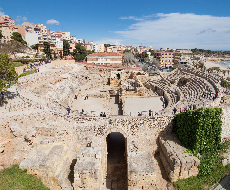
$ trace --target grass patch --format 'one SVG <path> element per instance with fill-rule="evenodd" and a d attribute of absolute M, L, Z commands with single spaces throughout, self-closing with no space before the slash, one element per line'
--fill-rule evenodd
<path fill-rule="evenodd" d="M 25 65 L 23 63 L 19 62 L 13 62 L 13 67 L 19 67 Z"/>
<path fill-rule="evenodd" d="M 37 73 L 37 69 L 32 69 L 34 70 L 27 71 L 19 75 L 18 78 L 29 75 L 35 73 Z"/>
<path fill-rule="evenodd" d="M 28 174 L 26 174 L 26 170 L 20 170 L 18 165 L 13 165 L 12 167 L 4 170 L 0 172 L 0 189 L 9 190 L 50 190 L 42 184 L 41 180 L 32 175 Z"/>
<path fill-rule="evenodd" d="M 216 183 L 221 179 L 227 175 L 230 171 L 230 164 L 224 167 L 220 162 L 219 164 L 212 168 L 212 172 L 211 175 L 207 176 L 198 176 L 194 177 L 194 176 L 187 179 L 183 179 L 179 180 L 176 182 L 174 182 L 174 186 L 179 190 L 192 190 L 190 189 L 197 190 L 204 190 L 209 189 L 212 185 Z"/>

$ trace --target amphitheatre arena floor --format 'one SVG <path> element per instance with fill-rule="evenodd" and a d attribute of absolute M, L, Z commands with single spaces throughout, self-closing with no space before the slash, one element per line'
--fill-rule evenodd
<path fill-rule="evenodd" d="M 140 114 L 141 112 L 143 116 L 144 115 L 148 116 L 149 114 L 149 112 L 150 108 L 153 113 L 154 114 L 160 110 L 164 109 L 163 108 L 162 104 L 163 104 L 158 95 L 158 97 L 142 98 L 126 98 L 125 101 L 125 105 L 124 109 L 126 114 L 129 115 L 130 115 L 131 112 L 131 116 L 137 116 L 139 111 Z"/>

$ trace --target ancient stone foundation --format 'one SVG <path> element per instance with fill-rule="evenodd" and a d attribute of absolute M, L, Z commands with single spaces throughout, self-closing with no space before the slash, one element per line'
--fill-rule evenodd
<path fill-rule="evenodd" d="M 196 157 L 191 155 L 190 153 L 186 153 L 186 148 L 182 146 L 181 145 L 179 141 L 172 135 L 170 136 L 159 137 L 159 145 L 160 145 L 159 149 L 160 153 L 160 157 L 161 159 L 169 179 L 171 182 L 175 182 L 180 179 L 184 179 L 188 178 L 192 176 L 196 176 L 198 173 L 198 165 L 200 164 L 200 160 Z"/>

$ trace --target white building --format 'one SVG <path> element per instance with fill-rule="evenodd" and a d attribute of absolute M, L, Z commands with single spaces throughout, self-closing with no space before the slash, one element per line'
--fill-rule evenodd
<path fill-rule="evenodd" d="M 30 47 L 32 45 L 39 43 L 39 39 L 38 41 L 39 37 L 39 34 L 37 33 L 26 33 L 26 38 L 27 46 Z"/>
<path fill-rule="evenodd" d="M 63 49 L 63 39 L 59 38 L 56 38 L 56 48 L 59 49 Z"/>

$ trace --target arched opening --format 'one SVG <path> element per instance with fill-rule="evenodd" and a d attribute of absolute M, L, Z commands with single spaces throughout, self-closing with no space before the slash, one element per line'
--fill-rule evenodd
<path fill-rule="evenodd" d="M 111 189 L 128 189 L 127 183 L 128 179 L 127 174 L 127 147 L 126 145 L 127 143 L 126 139 L 121 133 L 117 132 L 113 132 L 109 134 L 108 135 L 106 139 L 107 143 L 107 169 L 106 184 L 106 188 Z"/>

